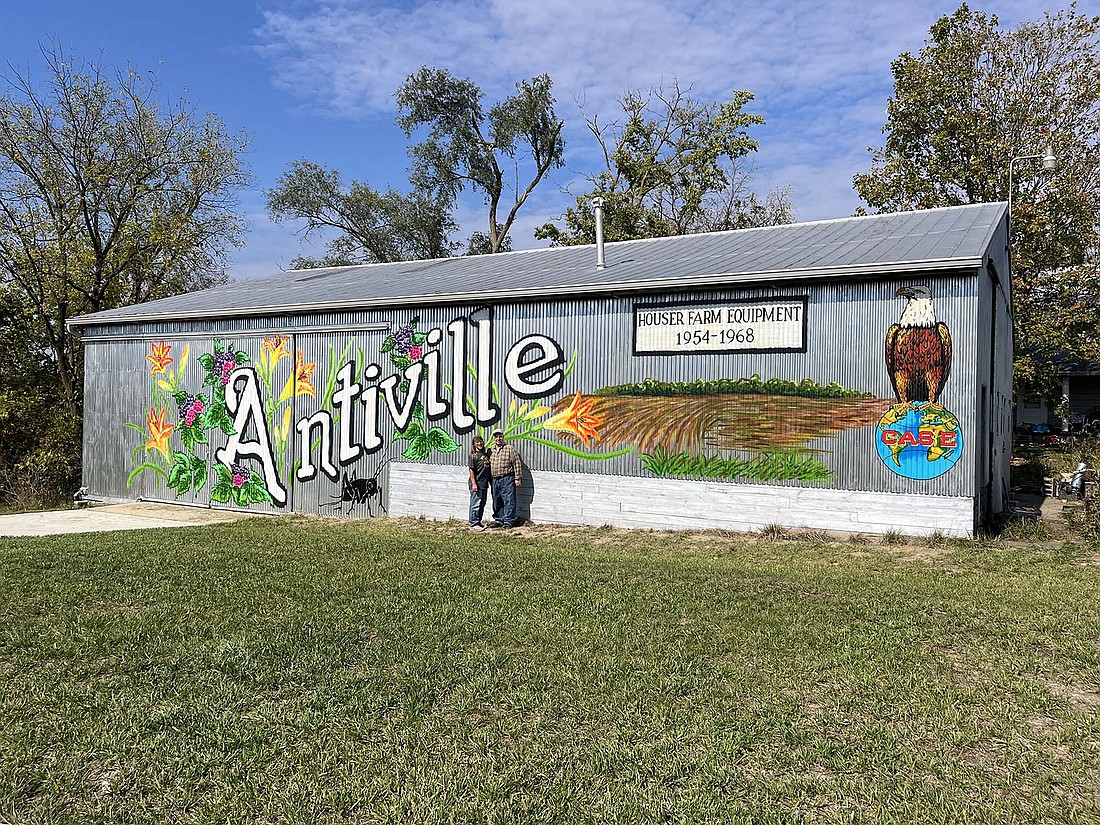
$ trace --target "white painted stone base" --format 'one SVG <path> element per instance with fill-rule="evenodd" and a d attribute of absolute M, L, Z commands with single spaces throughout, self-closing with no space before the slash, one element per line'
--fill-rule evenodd
<path fill-rule="evenodd" d="M 534 471 L 526 475 L 518 499 L 518 515 L 537 523 L 601 525 L 667 530 L 688 529 L 726 529 L 736 531 L 756 531 L 770 525 L 872 534 L 894 531 L 906 535 L 930 535 L 938 532 L 946 536 L 972 537 L 975 505 L 971 498 L 728 483 Z M 392 462 L 389 467 L 388 507 L 390 515 L 466 520 L 468 511 L 467 468 Z M 486 510 L 487 520 L 492 511 L 491 501 Z"/>

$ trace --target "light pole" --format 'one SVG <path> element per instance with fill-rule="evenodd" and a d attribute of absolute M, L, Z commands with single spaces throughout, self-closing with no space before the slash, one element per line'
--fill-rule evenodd
<path fill-rule="evenodd" d="M 1042 166 L 1044 170 L 1051 171 L 1057 167 L 1057 159 L 1053 152 L 1052 144 L 1048 142 L 1045 151 L 1042 155 L 1034 154 L 1014 157 L 1010 159 L 1009 168 L 1008 195 L 1007 224 L 1006 253 L 1008 258 L 1009 272 L 1012 273 L 1011 242 L 1012 220 L 1013 182 L 1014 165 L 1019 161 L 1042 158 Z M 1068 401 L 1066 379 L 1063 379 L 1063 395 Z M 1063 420 L 1063 429 L 1068 430 L 1068 420 Z"/>
<path fill-rule="evenodd" d="M 1011 232 L 1011 215 L 1013 195 L 1013 177 L 1015 164 L 1019 161 L 1042 158 L 1042 168 L 1049 171 L 1054 170 L 1057 166 L 1057 158 L 1053 152 L 1052 146 L 1049 142 L 1043 154 L 1035 154 L 1015 157 L 1010 160 L 1009 169 L 1008 202 L 1008 211 L 1009 229 Z"/>

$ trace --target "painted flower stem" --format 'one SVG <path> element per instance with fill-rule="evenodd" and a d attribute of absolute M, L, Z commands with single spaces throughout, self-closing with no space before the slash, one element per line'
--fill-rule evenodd
<path fill-rule="evenodd" d="M 146 469 L 151 469 L 164 480 L 167 481 L 168 475 L 166 471 L 156 464 L 151 462 L 144 462 L 135 468 L 130 474 L 127 479 L 127 487 L 131 486 L 136 476 Z"/>
<path fill-rule="evenodd" d="M 621 456 L 634 451 L 635 447 L 630 446 L 617 451 L 606 453 L 590 453 L 574 449 L 564 445 L 534 436 L 522 434 L 514 437 L 517 439 L 529 440 L 552 448 L 559 451 L 578 458 L 593 460 L 605 460 Z"/>

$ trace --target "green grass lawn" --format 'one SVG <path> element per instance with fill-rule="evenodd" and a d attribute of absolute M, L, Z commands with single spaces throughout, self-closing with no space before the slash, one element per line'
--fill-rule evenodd
<path fill-rule="evenodd" d="M 0 822 L 494 822 L 1100 822 L 1100 555 L 1083 545 L 1032 547 L 963 542 L 894 546 L 551 528 L 473 535 L 452 525 L 414 522 L 349 523 L 293 518 L 190 528 L 0 541 Z"/>

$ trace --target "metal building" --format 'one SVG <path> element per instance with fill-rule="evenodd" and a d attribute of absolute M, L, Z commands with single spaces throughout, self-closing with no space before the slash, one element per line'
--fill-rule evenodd
<path fill-rule="evenodd" d="M 526 461 L 519 515 L 541 522 L 749 530 L 775 525 L 876 533 L 974 535 L 1004 504 L 1011 448 L 1012 327 L 1005 204 L 997 203 L 608 244 L 602 268 L 592 246 L 543 249 L 495 255 L 289 272 L 73 319 L 85 345 L 84 483 L 95 498 L 114 501 L 140 499 L 269 511 L 465 518 L 467 462 L 471 436 L 500 428 Z"/>

